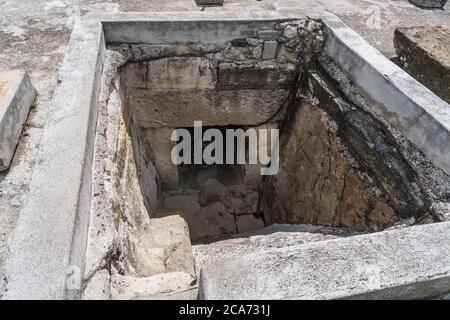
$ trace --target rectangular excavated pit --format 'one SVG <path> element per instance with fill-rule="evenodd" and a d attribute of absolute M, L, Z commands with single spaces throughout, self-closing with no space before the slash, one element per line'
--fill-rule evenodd
<path fill-rule="evenodd" d="M 175 216 L 165 216 L 172 211 L 187 218 L 192 239 L 209 242 L 211 236 L 227 236 L 239 230 L 239 218 L 254 219 L 251 227 L 276 223 L 318 224 L 362 231 L 379 231 L 397 224 L 413 224 L 443 220 L 448 212 L 449 189 L 448 142 L 448 106 L 389 62 L 349 29 L 334 18 L 316 19 L 298 18 L 295 13 L 243 13 L 232 19 L 224 18 L 223 13 L 213 13 L 176 20 L 164 13 L 129 19 L 121 17 L 86 20 L 75 29 L 53 102 L 55 110 L 44 140 L 49 143 L 38 162 L 36 177 L 30 187 L 35 195 L 26 206 L 12 245 L 12 257 L 9 264 L 10 296 L 59 297 L 98 297 L 97 287 L 113 288 L 113 298 L 195 297 L 198 284 L 186 222 Z M 395 291 L 380 294 L 421 297 L 414 284 L 425 277 L 430 280 L 421 283 L 422 297 L 442 293 L 450 289 L 443 284 L 449 273 L 440 269 L 448 259 L 448 243 L 442 243 L 439 251 L 431 250 L 436 244 L 433 239 L 422 242 L 417 235 L 429 235 L 433 228 L 440 232 L 448 227 L 448 222 L 398 230 L 369 234 L 363 243 L 346 238 L 344 256 L 332 255 L 319 243 L 314 248 L 325 266 L 337 259 L 351 265 L 354 251 L 385 274 L 395 273 L 395 257 L 400 255 L 427 256 L 413 261 L 414 266 L 388 284 Z M 277 175 L 262 177 L 254 172 L 260 168 L 240 165 L 210 167 L 190 165 L 179 168 L 170 160 L 170 153 L 175 143 L 169 139 L 175 128 L 191 128 L 198 119 L 208 128 L 255 127 L 280 128 L 280 167 Z M 248 214 L 239 215 L 235 209 L 220 213 L 229 219 L 230 230 L 221 228 L 223 219 L 211 219 L 220 226 L 210 233 L 203 225 L 202 209 L 214 203 L 229 204 L 234 200 L 201 193 L 213 190 L 201 176 L 212 173 L 217 174 L 209 183 L 219 182 L 228 189 L 235 188 L 251 193 Z M 241 278 L 228 280 L 255 288 L 256 277 L 235 272 L 235 264 L 217 260 L 212 254 L 205 263 L 205 272 L 201 290 L 204 298 L 225 297 L 238 298 L 236 285 L 228 291 L 219 286 L 223 279 L 212 277 L 221 263 L 229 275 L 240 274 Z M 40 253 L 42 274 L 54 276 L 54 281 L 38 277 L 28 281 L 26 273 L 16 272 L 28 266 L 19 248 Z M 320 293 L 297 293 L 298 283 L 279 278 L 293 290 L 274 286 L 274 297 L 327 297 Z M 51 235 L 58 245 L 54 252 L 39 252 L 36 246 L 44 236 L 51 219 L 58 226 Z M 381 278 L 380 288 L 370 288 L 364 284 L 337 289 L 328 297 L 363 295 L 385 286 Z M 79 271 L 80 285 L 67 285 L 66 265 L 61 268 L 62 255 Z M 40 184 L 51 171 L 53 176 L 67 175 L 68 185 L 57 181 L 41 196 Z M 394 254 L 382 258 L 369 246 L 376 242 Z M 280 261 L 289 261 L 284 254 L 272 255 L 274 247 L 263 247 L 261 257 L 280 257 Z M 35 220 L 32 208 L 61 213 Z M 269 269 L 267 274 L 277 275 L 276 264 L 268 258 L 260 267 Z M 429 275 L 421 263 L 427 259 L 440 261 Z M 403 238 L 420 243 L 416 246 L 409 242 L 393 250 L 392 243 Z M 302 254 L 300 238 L 286 254 Z M 361 277 L 361 270 L 347 268 L 350 280 Z M 49 197 L 64 194 L 67 201 L 49 201 Z M 318 278 L 333 279 L 333 269 L 324 269 L 325 277 Z M 33 236 L 26 238 L 25 231 L 36 225 Z M 244 263 L 253 258 L 243 250 Z M 22 283 L 28 283 L 32 291 L 24 292 Z M 186 290 L 182 293 L 173 288 L 180 284 Z M 219 177 L 231 177 L 230 171 L 237 179 L 223 180 Z M 302 227 L 293 232 L 312 232 Z M 74 53 L 81 47 L 85 57 Z M 72 95 L 65 94 L 69 87 L 75 90 Z M 60 130 L 60 141 L 52 141 Z M 336 247 L 341 248 L 341 239 L 336 239 Z M 107 289 L 102 294 L 111 299 Z M 32 245 L 27 239 L 38 239 Z"/>

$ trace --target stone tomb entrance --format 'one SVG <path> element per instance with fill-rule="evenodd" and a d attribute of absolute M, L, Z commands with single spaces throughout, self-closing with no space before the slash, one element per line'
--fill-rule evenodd
<path fill-rule="evenodd" d="M 130 139 L 139 188 L 148 216 L 158 218 L 174 214 L 182 216 L 189 226 L 192 241 L 208 241 L 232 234 L 261 228 L 275 223 L 314 224 L 341 227 L 358 231 L 378 231 L 406 221 L 413 223 L 436 220 L 442 213 L 439 203 L 447 198 L 450 184 L 444 172 L 427 163 L 423 155 L 391 126 L 372 113 L 370 103 L 365 100 L 348 77 L 322 50 L 324 35 L 321 22 L 309 18 L 263 25 L 242 37 L 234 36 L 210 42 L 179 42 L 156 44 L 109 44 L 110 58 L 118 64 L 111 91 L 119 97 L 125 129 Z M 174 130 L 184 128 L 191 132 L 196 121 L 202 121 L 203 129 L 214 128 L 226 133 L 227 129 L 281 129 L 279 174 L 264 177 L 259 174 L 260 165 L 236 164 L 175 164 L 170 157 L 177 142 L 171 139 Z M 123 206 L 130 206 L 123 198 Z"/>
<path fill-rule="evenodd" d="M 43 149 L 36 164 L 36 177 L 29 186 L 31 194 L 14 237 L 8 269 L 8 296 L 18 296 L 31 287 L 30 296 L 136 299 L 169 298 L 197 298 L 198 288 L 203 298 L 227 297 L 242 298 L 346 297 L 375 291 L 366 287 L 366 264 L 375 265 L 383 274 L 378 292 L 394 288 L 385 295 L 422 297 L 448 292 L 448 280 L 437 291 L 434 280 L 447 277 L 448 256 L 447 223 L 388 231 L 383 230 L 400 225 L 405 226 L 445 220 L 449 213 L 450 191 L 445 112 L 434 110 L 445 105 L 363 41 L 358 35 L 337 20 L 300 18 L 295 12 L 245 13 L 203 12 L 174 17 L 166 13 L 88 19 L 75 28 L 53 100 L 54 109 L 45 131 Z M 261 177 L 258 167 L 245 164 L 175 165 L 171 159 L 173 130 L 183 128 L 191 130 L 196 120 L 205 127 L 222 131 L 233 128 L 280 129 L 280 164 L 277 175 Z M 67 265 L 60 262 L 70 256 L 68 264 L 81 270 L 81 287 L 68 287 Z M 334 269 L 304 272 L 300 260 L 312 268 L 340 265 L 343 283 L 336 281 Z M 341 240 L 334 238 L 374 231 L 384 232 Z M 310 291 L 304 292 L 304 282 L 295 280 L 303 276 Z M 419 290 L 409 290 L 417 280 L 421 282 Z M 55 243 L 51 253 L 42 243 Z M 423 292 L 424 280 L 426 285 L 433 290 Z M 33 269 L 33 274 L 15 271 Z M 65 181 L 49 177 L 67 176 Z M 356 260 L 363 270 L 353 268 Z M 416 136 L 425 129 L 427 136 Z M 332 250 L 327 239 L 334 239 Z M 436 251 L 434 239 L 441 243 Z M 35 230 L 31 238 L 26 230 Z"/>

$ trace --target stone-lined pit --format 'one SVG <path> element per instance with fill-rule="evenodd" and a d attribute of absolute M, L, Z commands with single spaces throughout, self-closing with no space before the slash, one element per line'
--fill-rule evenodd
<path fill-rule="evenodd" d="M 195 165 L 177 166 L 171 161 L 171 151 L 177 142 L 171 140 L 172 132 L 178 128 L 192 128 L 195 121 L 201 121 L 204 128 L 216 128 L 224 132 L 227 128 L 240 128 L 244 130 L 250 127 L 265 129 L 279 128 L 297 85 L 299 76 L 312 56 L 320 52 L 324 40 L 320 23 L 312 20 L 298 20 L 288 23 L 276 24 L 271 28 L 258 30 L 255 36 L 214 43 L 178 43 L 162 45 L 122 45 L 110 48 L 129 56 L 128 61 L 120 69 L 120 85 L 128 131 L 132 137 L 134 154 L 141 188 L 147 210 L 154 217 L 163 217 L 175 213 L 181 215 L 188 223 L 192 240 L 196 240 L 258 229 L 265 226 L 262 213 L 258 212 L 260 175 L 258 165 L 227 165 L 199 166 Z"/>
<path fill-rule="evenodd" d="M 191 242 L 206 244 L 245 232 L 255 232 L 273 224 L 314 224 L 365 232 L 379 231 L 398 225 L 408 225 L 444 220 L 448 214 L 450 197 L 450 178 L 436 167 L 391 125 L 380 119 L 347 76 L 322 50 L 324 35 L 321 22 L 309 18 L 284 22 L 274 22 L 248 36 L 209 43 L 201 42 L 178 42 L 159 44 L 109 44 L 103 78 L 97 146 L 104 159 L 106 201 L 111 204 L 114 224 L 109 231 L 115 239 L 107 258 L 111 261 L 112 297 L 117 299 L 174 297 L 197 298 L 197 274 L 202 265 L 194 264 Z M 194 121 L 202 121 L 204 128 L 216 128 L 222 131 L 232 128 L 280 129 L 280 170 L 278 175 L 263 177 L 259 173 L 260 165 L 175 165 L 171 159 L 171 152 L 176 142 L 171 140 L 172 132 L 178 128 L 192 129 Z M 153 284 L 162 282 L 165 293 Z M 89 296 L 89 283 L 84 295 Z M 94 269 L 91 274 L 101 275 Z"/>

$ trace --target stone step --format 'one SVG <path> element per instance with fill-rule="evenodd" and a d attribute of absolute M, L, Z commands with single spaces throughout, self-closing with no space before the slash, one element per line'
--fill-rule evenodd
<path fill-rule="evenodd" d="M 332 239 L 289 245 L 289 236 L 285 247 L 282 238 L 271 243 L 254 245 L 251 236 L 246 245 L 238 242 L 233 247 L 231 241 L 194 247 L 197 263 L 201 261 L 199 292 L 200 298 L 217 300 L 252 299 L 418 299 L 438 296 L 450 292 L 450 222 L 445 222 L 391 230 L 377 233 Z M 296 235 L 300 240 L 304 234 L 300 233 Z"/>

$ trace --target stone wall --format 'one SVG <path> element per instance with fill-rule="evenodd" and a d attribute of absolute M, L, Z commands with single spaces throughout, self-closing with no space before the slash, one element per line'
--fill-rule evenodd
<path fill-rule="evenodd" d="M 449 177 L 425 160 L 423 156 L 393 128 L 378 120 L 377 116 L 370 113 L 370 107 L 359 94 L 348 78 L 336 67 L 330 59 L 323 57 L 311 69 L 303 86 L 300 99 L 291 108 L 282 129 L 280 164 L 280 173 L 275 177 L 265 179 L 263 200 L 265 221 L 269 224 L 282 222 L 319 224 L 343 227 L 361 231 L 381 230 L 406 221 L 409 223 L 440 220 L 448 213 Z"/>

